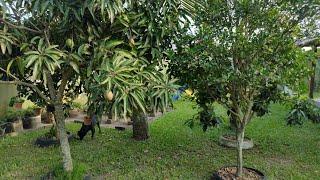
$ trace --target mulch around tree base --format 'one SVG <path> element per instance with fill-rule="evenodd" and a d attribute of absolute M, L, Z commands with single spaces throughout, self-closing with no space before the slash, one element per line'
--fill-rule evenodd
<path fill-rule="evenodd" d="M 37 146 L 42 148 L 51 146 L 58 145 L 60 144 L 59 140 L 55 138 L 54 138 L 41 137 L 37 138 L 34 144 Z M 75 139 L 75 136 L 69 132 L 67 132 L 69 142 L 70 141 L 73 139 Z"/>
<path fill-rule="evenodd" d="M 264 176 L 261 172 L 254 169 L 248 168 L 243 168 L 243 175 L 240 177 L 236 177 L 236 175 L 237 167 L 232 166 L 230 167 L 225 167 L 220 169 L 213 175 L 212 180 L 262 180 L 266 178 Z"/>

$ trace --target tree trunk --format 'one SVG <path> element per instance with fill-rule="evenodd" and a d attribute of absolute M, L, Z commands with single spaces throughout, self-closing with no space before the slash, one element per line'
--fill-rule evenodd
<path fill-rule="evenodd" d="M 70 151 L 70 145 L 69 147 L 68 137 L 65 128 L 65 120 L 64 113 L 62 105 L 62 103 L 59 103 L 55 105 L 55 114 L 57 129 L 57 131 L 59 135 L 60 145 L 63 157 L 63 166 L 65 171 L 70 172 L 73 170 L 73 166 L 72 159 Z"/>
<path fill-rule="evenodd" d="M 143 113 L 136 111 L 134 111 L 134 113 L 132 117 L 133 124 L 133 138 L 136 140 L 141 141 L 145 140 L 149 138 L 148 125 L 147 119 L 145 115 Z"/>
<path fill-rule="evenodd" d="M 230 112 L 229 113 L 230 123 L 230 127 L 232 130 L 236 130 L 237 126 L 237 117 L 234 113 Z M 235 108 L 231 108 L 231 111 L 236 112 L 236 109 Z"/>
<path fill-rule="evenodd" d="M 153 110 L 152 114 L 153 112 L 152 116 L 155 117 L 157 116 L 157 108 L 155 107 L 154 106 Z"/>
<path fill-rule="evenodd" d="M 238 155 L 237 160 L 237 174 L 235 174 L 239 177 L 243 176 L 242 175 L 243 169 L 243 157 L 242 148 L 244 137 L 244 129 L 237 129 L 237 151 Z"/>
<path fill-rule="evenodd" d="M 312 61 L 311 70 L 312 71 L 310 76 L 309 85 L 309 98 L 312 99 L 314 98 L 315 82 L 316 66 L 317 59 L 314 61 Z M 317 53 L 317 47 L 314 47 L 314 52 Z"/>
<path fill-rule="evenodd" d="M 232 107 L 230 107 L 232 108 L 227 111 L 228 118 L 229 116 L 230 129 L 232 130 L 236 130 L 237 128 L 237 117 L 234 113 L 236 112 L 236 108 Z"/>
<path fill-rule="evenodd" d="M 315 81 L 315 77 L 316 65 L 313 61 L 312 64 L 312 69 L 311 67 L 312 74 L 310 75 L 309 86 L 309 98 L 313 99 L 314 97 Z"/>

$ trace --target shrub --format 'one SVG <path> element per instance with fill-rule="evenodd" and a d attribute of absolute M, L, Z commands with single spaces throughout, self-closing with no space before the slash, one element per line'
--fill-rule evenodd
<path fill-rule="evenodd" d="M 23 113 L 24 117 L 32 117 L 37 115 L 35 112 L 35 107 L 30 107 L 27 109 L 23 110 Z"/>
<path fill-rule="evenodd" d="M 71 109 L 75 109 L 84 110 L 85 109 L 85 105 L 78 102 L 72 102 L 70 106 Z"/>
<path fill-rule="evenodd" d="M 310 120 L 314 123 L 320 123 L 320 108 L 316 105 L 314 101 L 310 99 L 297 99 L 292 103 L 292 107 L 291 110 L 287 116 L 287 124 L 290 125 L 302 125 L 306 120 Z"/>
<path fill-rule="evenodd" d="M 24 110 L 18 110 L 12 109 L 10 108 L 6 113 L 5 115 L 0 118 L 0 123 L 3 122 L 13 122 L 17 120 L 19 118 L 24 116 L 25 112 Z"/>
<path fill-rule="evenodd" d="M 200 106 L 200 111 L 191 119 L 187 120 L 185 124 L 186 124 L 191 128 L 193 128 L 196 120 L 200 120 L 200 124 L 202 125 L 203 131 L 206 131 L 209 127 L 213 127 L 218 125 L 222 123 L 222 122 L 221 118 L 216 115 L 214 111 L 214 109 L 212 105 L 206 105 L 201 107 Z"/>

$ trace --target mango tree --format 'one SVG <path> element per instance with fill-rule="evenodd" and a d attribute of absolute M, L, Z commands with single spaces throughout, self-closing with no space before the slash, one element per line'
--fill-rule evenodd
<path fill-rule="evenodd" d="M 237 147 L 238 152 L 237 171 L 236 176 L 242 176 L 243 168 L 242 145 L 246 126 L 252 120 L 255 110 L 255 104 L 262 102 L 268 104 L 268 99 L 276 97 L 277 93 L 270 93 L 269 89 L 273 89 L 279 85 L 287 85 L 291 87 L 296 84 L 304 73 L 303 59 L 297 57 L 299 50 L 296 49 L 294 36 L 299 32 L 298 23 L 307 16 L 316 11 L 317 6 L 314 1 L 253 1 L 249 0 L 235 1 L 218 1 L 212 0 L 208 2 L 206 11 L 199 11 L 195 23 L 197 29 L 195 33 L 197 37 L 193 40 L 189 42 L 199 48 L 195 52 L 193 57 L 195 61 L 190 57 L 184 66 L 178 70 L 185 74 L 189 71 L 209 72 L 208 75 L 204 74 L 199 74 L 194 81 L 200 78 L 210 83 L 208 85 L 214 87 L 207 95 L 226 107 L 235 120 L 237 139 L 238 144 Z M 187 53 L 194 50 L 186 45 L 186 50 L 182 49 L 175 53 Z M 173 58 L 171 63 L 178 63 L 183 60 Z M 207 84 L 202 87 L 207 90 Z"/>
<path fill-rule="evenodd" d="M 87 57 L 95 52 L 90 51 L 95 45 L 94 40 L 100 38 L 106 38 L 106 33 L 114 20 L 116 14 L 123 12 L 126 1 L 109 2 L 103 1 L 62 1 L 18 0 L 16 1 L 6 0 L 1 1 L 1 8 L 0 29 L 1 27 L 0 40 L 1 50 L 5 57 L 12 60 L 7 69 L 1 69 L 16 80 L 11 83 L 29 87 L 31 91 L 36 92 L 39 98 L 44 99 L 47 104 L 54 106 L 54 113 L 57 125 L 61 149 L 63 157 L 63 166 L 66 171 L 72 171 L 73 167 L 69 144 L 65 128 L 63 105 L 63 99 L 66 94 L 66 89 L 70 89 L 74 84 L 73 82 L 79 79 L 80 72 L 86 71 Z"/>
<path fill-rule="evenodd" d="M 171 92 L 176 88 L 175 81 L 163 71 L 159 72 L 164 66 L 162 62 L 166 60 L 166 56 L 165 51 L 173 47 L 170 39 L 176 38 L 176 33 L 180 28 L 179 17 L 185 13 L 178 1 L 172 0 L 166 1 L 162 0 L 160 1 L 133 1 L 132 4 L 126 7 L 126 11 L 118 16 L 111 28 L 112 31 L 110 35 L 114 37 L 100 42 L 95 51 L 97 52 L 93 58 L 93 62 L 89 66 L 88 75 L 90 82 L 86 86 L 90 99 L 92 109 L 99 110 L 100 114 L 104 111 L 109 111 L 116 118 L 121 115 L 124 118 L 130 117 L 133 121 L 133 137 L 138 140 L 144 140 L 148 138 L 148 128 L 145 115 L 148 108 L 155 111 L 160 109 L 164 112 L 169 105 L 171 98 Z M 103 102 L 96 103 L 98 99 L 104 99 L 104 94 L 113 98 L 110 102 Z"/>
<path fill-rule="evenodd" d="M 156 71 L 155 67 L 142 58 L 137 57 L 133 51 L 114 50 L 114 53 L 101 57 L 100 62 L 100 68 L 96 69 L 94 72 L 92 83 L 89 84 L 91 95 L 93 97 L 101 97 L 105 96 L 111 107 L 111 111 L 114 116 L 121 116 L 124 118 L 130 117 L 133 122 L 133 138 L 137 140 L 144 140 L 149 137 L 147 120 L 146 117 L 146 109 L 147 105 L 152 105 L 149 103 L 153 102 L 152 106 L 166 108 L 171 101 L 170 93 L 176 89 L 176 85 L 174 85 L 174 80 L 168 80 L 166 75 Z M 94 105 L 95 98 L 93 98 L 91 104 Z M 119 44 L 122 42 L 114 43 L 115 44 Z"/>

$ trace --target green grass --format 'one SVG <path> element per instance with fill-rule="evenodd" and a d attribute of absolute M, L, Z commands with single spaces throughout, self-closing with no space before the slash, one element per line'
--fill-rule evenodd
<path fill-rule="evenodd" d="M 131 131 L 120 132 L 112 129 L 106 129 L 93 140 L 88 136 L 84 141 L 71 141 L 71 149 L 74 163 L 85 169 L 86 174 L 91 174 L 95 176 L 102 176 L 108 179 L 208 179 L 212 172 L 222 166 L 236 164 L 236 150 L 224 148 L 217 145 L 217 140 L 220 135 L 228 131 L 227 124 L 203 133 L 201 127 L 197 126 L 192 130 L 183 123 L 196 113 L 191 102 L 180 101 L 175 104 L 176 110 L 167 114 L 151 124 L 150 128 L 151 138 L 145 142 L 137 142 L 131 139 Z M 319 165 L 320 161 L 320 126 L 308 123 L 301 127 L 294 127 L 286 126 L 284 119 L 288 109 L 280 105 L 276 104 L 271 106 L 271 113 L 261 118 L 255 118 L 246 129 L 246 135 L 254 139 L 255 145 L 254 149 L 245 151 L 244 156 L 245 166 L 254 167 L 266 173 L 269 179 L 317 179 L 320 175 Z M 30 132 L 14 137 L 6 137 L 0 140 L 0 179 L 23 179 L 33 177 L 38 177 L 62 166 L 59 146 L 42 149 L 32 145 L 36 137 L 48 130 L 41 130 L 36 132 Z M 71 124 L 67 128 L 74 133 L 80 128 L 80 124 Z M 226 116 L 224 109 L 219 106 L 216 110 L 218 114 Z"/>

